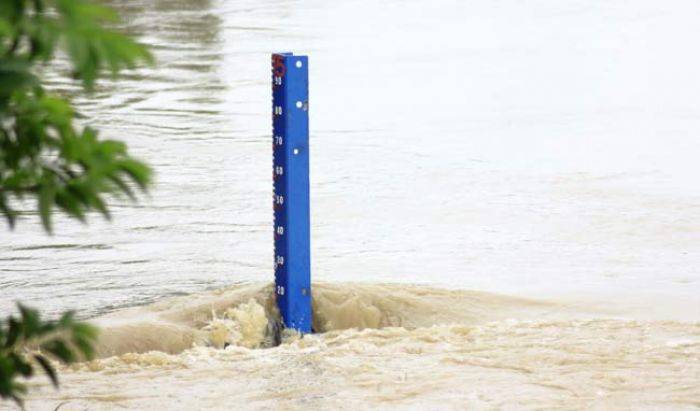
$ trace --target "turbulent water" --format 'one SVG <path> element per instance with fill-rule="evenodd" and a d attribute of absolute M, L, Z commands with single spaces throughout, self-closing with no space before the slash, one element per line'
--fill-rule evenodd
<path fill-rule="evenodd" d="M 4 232 L 0 246 L 0 308 L 7 313 L 18 299 L 52 314 L 71 308 L 101 325 L 100 359 L 64 371 L 60 392 L 37 379 L 29 409 L 188 409 L 275 408 L 288 409 L 413 408 L 698 408 L 700 395 L 700 168 L 697 158 L 700 148 L 700 61 L 694 55 L 700 5 L 693 1 L 439 0 L 435 1 L 209 0 L 112 1 L 125 18 L 125 28 L 153 48 L 158 66 L 131 71 L 120 82 L 103 81 L 93 95 L 84 96 L 62 63 L 47 69 L 50 89 L 73 97 L 77 107 L 105 136 L 127 140 L 132 151 L 155 167 L 158 182 L 141 204 L 117 203 L 112 224 L 93 216 L 88 227 L 59 218 L 55 237 L 43 236 L 36 216 L 27 212 L 15 232 Z M 278 318 L 271 299 L 272 241 L 269 53 L 276 51 L 307 53 L 310 58 L 312 241 L 314 336 L 283 335 L 279 347 L 274 325 Z"/>
<path fill-rule="evenodd" d="M 318 333 L 302 337 L 287 332 L 281 345 L 274 347 L 270 325 L 278 320 L 271 286 L 253 284 L 164 300 L 151 305 L 119 311 L 96 320 L 104 329 L 99 350 L 103 358 L 62 370 L 64 386 L 59 393 L 44 385 L 29 408 L 63 405 L 61 409 L 241 409 L 353 409 L 370 407 L 383 409 L 544 408 L 694 408 L 700 405 L 700 323 L 612 318 L 610 312 L 584 311 L 580 306 L 466 291 L 450 291 L 422 286 L 343 283 L 314 285 L 314 328 Z"/>

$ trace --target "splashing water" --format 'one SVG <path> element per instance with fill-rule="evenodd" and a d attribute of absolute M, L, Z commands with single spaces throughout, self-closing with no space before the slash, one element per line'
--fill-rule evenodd
<path fill-rule="evenodd" d="M 268 319 L 264 307 L 257 303 L 254 299 L 250 299 L 247 303 L 243 303 L 238 306 L 227 309 L 222 317 L 218 318 L 215 312 L 212 313 L 212 321 L 203 329 L 207 334 L 209 343 L 218 348 L 224 348 L 229 345 L 234 345 L 249 348 L 257 348 L 264 344 L 267 338 L 266 334 L 268 330 Z"/>

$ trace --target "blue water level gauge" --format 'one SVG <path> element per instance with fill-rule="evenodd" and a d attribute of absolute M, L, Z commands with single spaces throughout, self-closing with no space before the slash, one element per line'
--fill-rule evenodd
<path fill-rule="evenodd" d="M 308 72 L 308 58 L 304 56 L 295 56 L 291 53 L 278 53 L 272 55 L 272 81 L 273 101 L 272 110 L 273 132 L 273 207 L 274 211 L 275 287 L 276 299 L 285 326 L 303 333 L 311 333 L 310 242 L 309 164 Z"/>

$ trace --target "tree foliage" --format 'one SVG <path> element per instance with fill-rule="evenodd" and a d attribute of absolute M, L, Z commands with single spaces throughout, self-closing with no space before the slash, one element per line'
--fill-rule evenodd
<path fill-rule="evenodd" d="M 82 0 L 0 0 L 0 213 L 6 217 L 10 227 L 14 227 L 24 199 L 34 199 L 44 228 L 51 233 L 53 211 L 57 209 L 84 222 L 88 212 L 96 211 L 109 218 L 107 198 L 112 195 L 124 195 L 135 199 L 135 188 L 146 189 L 150 182 L 152 172 L 146 165 L 130 156 L 124 142 L 100 139 L 95 129 L 77 126 L 78 115 L 65 97 L 52 93 L 43 87 L 40 73 L 60 52 L 69 60 L 72 76 L 87 92 L 92 91 L 100 75 L 108 74 L 114 77 L 122 70 L 153 61 L 146 48 L 117 30 L 118 17 L 114 10 Z M 43 321 L 35 310 L 19 305 L 19 317 L 9 316 L 6 321 L 0 321 L 0 397 L 13 399 L 21 405 L 26 389 L 23 380 L 35 374 L 36 369 L 42 369 L 56 387 L 59 383 L 52 361 L 68 363 L 92 357 L 97 333 L 92 326 L 76 321 L 71 311 L 55 321 Z"/>
<path fill-rule="evenodd" d="M 0 5 L 0 213 L 5 216 L 10 226 L 14 227 L 18 214 L 18 199 L 36 199 L 38 213 L 47 232 L 52 231 L 52 212 L 55 208 L 84 222 L 88 211 L 96 211 L 109 218 L 109 211 L 105 195 L 125 195 L 134 199 L 134 188 L 146 189 L 152 174 L 146 165 L 130 156 L 124 142 L 100 139 L 96 130 L 89 127 L 78 127 L 74 122 L 78 116 L 67 99 L 45 90 L 36 69 L 48 64 L 59 53 L 65 53 L 71 65 L 72 75 L 88 91 L 92 90 L 98 77 L 103 74 L 117 75 L 121 70 L 133 68 L 140 63 L 153 61 L 147 49 L 114 28 L 118 21 L 118 15 L 111 9 L 81 0 L 1 0 Z"/>
<path fill-rule="evenodd" d="M 93 355 L 93 346 L 97 337 L 97 332 L 95 328 L 87 324 L 75 321 L 73 312 L 66 313 L 56 321 L 43 321 L 36 310 L 25 307 L 20 304 L 19 309 L 20 317 L 9 316 L 4 322 L 0 320 L 0 397 L 14 399 L 20 406 L 24 404 L 22 399 L 26 391 L 26 385 L 19 380 L 20 377 L 28 378 L 34 376 L 36 368 L 42 369 L 50 379 L 54 386 L 58 386 L 57 375 L 51 360 L 57 360 L 67 364 L 80 360 L 91 359 Z"/>

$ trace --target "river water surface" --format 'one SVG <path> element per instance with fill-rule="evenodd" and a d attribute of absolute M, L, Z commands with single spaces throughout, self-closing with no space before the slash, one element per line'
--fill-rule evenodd
<path fill-rule="evenodd" d="M 127 140 L 133 153 L 153 165 L 158 178 L 149 197 L 138 204 L 116 203 L 113 223 L 93 215 L 88 226 L 59 218 L 53 238 L 43 235 L 36 216 L 28 216 L 0 242 L 2 309 L 7 313 L 17 299 L 53 314 L 72 308 L 104 325 L 103 360 L 67 372 L 62 392 L 43 386 L 36 400 L 38 410 L 67 401 L 65 408 L 222 408 L 241 402 L 251 407 L 356 408 L 362 404 L 381 408 L 544 407 L 694 407 L 700 397 L 700 107 L 700 61 L 695 55 L 700 5 L 691 1 L 417 1 L 207 1 L 114 1 L 125 19 L 126 28 L 152 47 L 158 65 L 133 71 L 117 82 L 103 82 L 93 95 L 85 96 L 60 65 L 49 70 L 50 88 L 72 96 L 77 107 L 107 137 Z M 287 339 L 283 346 L 265 350 L 264 324 L 275 315 L 266 285 L 272 278 L 270 52 L 293 51 L 310 57 L 312 267 L 314 280 L 322 283 L 314 293 L 318 335 Z"/>

